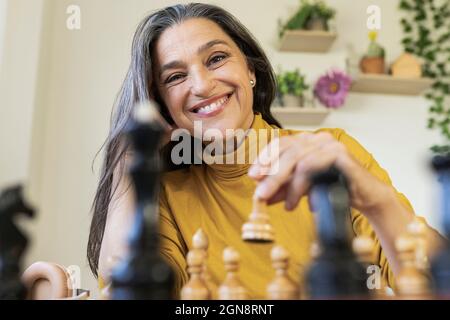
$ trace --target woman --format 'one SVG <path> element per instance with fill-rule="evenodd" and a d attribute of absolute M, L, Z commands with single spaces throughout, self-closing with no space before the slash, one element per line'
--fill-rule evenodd
<path fill-rule="evenodd" d="M 399 261 L 395 253 L 394 242 L 414 217 L 413 209 L 406 198 L 394 189 L 387 174 L 364 148 L 340 129 L 324 129 L 314 133 L 300 132 L 280 129 L 281 137 L 272 139 L 271 144 L 278 143 L 279 153 L 268 152 L 270 145 L 260 152 L 255 163 L 194 165 L 167 172 L 163 177 L 160 201 L 162 254 L 172 265 L 178 276 L 178 290 L 187 280 L 185 256 L 192 245 L 192 236 L 199 227 L 209 236 L 210 244 L 208 265 L 214 281 L 219 285 L 224 275 L 222 252 L 225 247 L 232 246 L 241 253 L 240 277 L 252 297 L 264 298 L 265 287 L 273 274 L 269 257 L 271 247 L 245 243 L 241 239 L 241 227 L 251 211 L 253 194 L 272 205 L 268 208 L 277 237 L 276 241 L 288 249 L 291 254 L 290 276 L 297 280 L 299 267 L 305 267 L 310 260 L 310 246 L 316 239 L 313 215 L 308 208 L 308 174 L 334 165 L 346 175 L 350 182 L 353 230 L 356 235 L 370 235 L 376 242 L 375 254 L 385 281 L 393 287 L 393 275 L 399 271 Z M 132 219 L 133 201 L 129 188 L 130 182 L 125 174 L 127 159 L 127 146 L 118 138 L 136 102 L 154 99 L 159 103 L 163 117 L 170 123 L 171 129 L 182 128 L 194 135 L 194 122 L 201 122 L 203 133 L 210 129 L 216 129 L 225 135 L 227 129 L 272 130 L 280 125 L 272 116 L 269 108 L 274 98 L 276 87 L 274 74 L 267 57 L 247 29 L 222 8 L 204 4 L 191 4 L 169 7 L 152 14 L 141 23 L 134 37 L 131 65 L 116 104 L 111 130 L 106 145 L 106 155 L 101 178 L 93 206 L 94 210 L 88 248 L 88 258 L 94 274 L 107 281 L 112 264 L 126 252 L 125 239 Z M 440 236 L 429 228 L 429 243 L 434 242 Z M 276 164 L 278 169 L 267 175 Z M 248 145 L 240 143 L 239 149 Z"/>

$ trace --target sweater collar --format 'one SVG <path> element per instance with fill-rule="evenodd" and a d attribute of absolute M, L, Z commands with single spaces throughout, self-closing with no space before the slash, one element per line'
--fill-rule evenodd
<path fill-rule="evenodd" d="M 215 162 L 211 164 L 206 164 L 208 172 L 215 177 L 226 179 L 233 179 L 238 178 L 246 174 L 259 153 L 264 147 L 275 135 L 275 128 L 269 125 L 262 117 L 260 113 L 256 113 L 250 129 L 246 131 L 244 139 L 241 139 L 241 144 L 231 152 L 226 154 L 221 160 L 222 163 Z"/>

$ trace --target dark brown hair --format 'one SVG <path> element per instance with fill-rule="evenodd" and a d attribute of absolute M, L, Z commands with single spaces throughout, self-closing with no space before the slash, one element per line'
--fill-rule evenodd
<path fill-rule="evenodd" d="M 272 125 L 282 127 L 269 111 L 276 93 L 276 79 L 271 65 L 266 55 L 249 31 L 233 16 L 222 8 L 208 4 L 192 3 L 185 5 L 174 5 L 155 12 L 146 17 L 139 25 L 133 39 L 130 66 L 123 84 L 116 99 L 111 118 L 111 127 L 107 138 L 101 150 L 105 148 L 106 153 L 102 166 L 100 179 L 92 206 L 93 215 L 87 249 L 87 256 L 90 267 L 95 276 L 98 276 L 97 272 L 101 245 L 105 228 L 109 204 L 116 190 L 113 190 L 113 174 L 118 164 L 123 170 L 124 164 L 124 155 L 128 147 L 121 138 L 121 134 L 131 114 L 133 108 L 137 103 L 147 101 L 152 97 L 159 104 L 161 113 L 168 122 L 172 124 L 173 122 L 166 107 L 152 81 L 152 55 L 154 47 L 160 36 L 167 28 L 191 18 L 206 18 L 218 24 L 233 40 L 240 49 L 246 58 L 249 66 L 254 73 L 257 80 L 254 90 L 253 110 L 260 113 L 265 121 Z M 121 177 L 115 177 L 115 181 L 119 181 Z"/>

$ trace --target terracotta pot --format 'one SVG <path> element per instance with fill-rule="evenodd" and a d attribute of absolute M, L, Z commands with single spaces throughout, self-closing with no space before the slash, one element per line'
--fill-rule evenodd
<path fill-rule="evenodd" d="M 297 96 L 290 94 L 286 94 L 288 95 L 283 95 L 282 99 L 284 108 L 285 107 L 303 107 L 304 105 L 304 97 L 302 96 Z"/>
<path fill-rule="evenodd" d="M 385 72 L 385 61 L 383 57 L 363 57 L 360 62 L 360 68 L 363 73 L 380 74 L 384 74 Z"/>

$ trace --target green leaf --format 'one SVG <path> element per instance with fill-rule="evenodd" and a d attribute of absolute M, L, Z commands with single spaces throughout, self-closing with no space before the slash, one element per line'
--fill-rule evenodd
<path fill-rule="evenodd" d="M 408 45 L 412 44 L 413 40 L 414 39 L 407 37 L 409 38 L 405 38 L 402 40 L 402 44 L 407 45 Z"/>
<path fill-rule="evenodd" d="M 412 6 L 409 2 L 405 0 L 401 0 L 399 6 L 399 8 L 403 10 L 408 11 L 412 10 Z"/>

